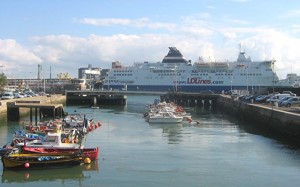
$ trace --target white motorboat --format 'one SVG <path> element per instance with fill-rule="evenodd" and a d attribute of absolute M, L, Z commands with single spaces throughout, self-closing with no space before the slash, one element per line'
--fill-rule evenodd
<path fill-rule="evenodd" d="M 171 112 L 165 111 L 159 111 L 161 112 L 153 113 L 149 113 L 149 114 L 146 119 L 149 123 L 178 123 L 182 122 L 183 116 L 178 116 Z"/>

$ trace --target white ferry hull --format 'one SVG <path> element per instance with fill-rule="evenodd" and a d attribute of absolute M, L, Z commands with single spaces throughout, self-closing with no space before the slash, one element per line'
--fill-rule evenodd
<path fill-rule="evenodd" d="M 266 61 L 253 61 L 249 58 L 245 58 L 245 53 L 241 51 L 237 61 L 231 62 L 197 62 L 193 64 L 185 60 L 179 51 L 175 48 L 170 48 L 170 50 L 161 63 L 151 63 L 147 62 L 141 63 L 136 63 L 132 66 L 124 67 L 118 62 L 107 75 L 103 87 L 106 89 L 114 89 L 138 91 L 139 90 L 147 91 L 196 92 L 207 90 L 211 90 L 217 92 L 227 91 L 233 89 L 248 90 L 249 92 L 252 90 L 258 90 L 272 87 L 277 85 L 278 77 L 274 71 L 274 60 Z"/>

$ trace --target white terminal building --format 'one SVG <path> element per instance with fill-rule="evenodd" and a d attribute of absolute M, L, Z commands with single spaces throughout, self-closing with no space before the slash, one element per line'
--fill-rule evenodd
<path fill-rule="evenodd" d="M 84 68 L 79 68 L 78 71 L 78 78 L 80 79 L 95 80 L 99 80 L 101 76 L 101 70 L 103 69 L 99 68 L 96 68 L 92 67 L 89 63 L 88 67 Z"/>

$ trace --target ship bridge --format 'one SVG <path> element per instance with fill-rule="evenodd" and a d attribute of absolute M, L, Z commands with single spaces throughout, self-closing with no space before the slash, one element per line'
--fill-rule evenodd
<path fill-rule="evenodd" d="M 240 52 L 238 57 L 237 62 L 252 62 L 252 60 L 250 56 L 247 58 L 245 54 L 245 52 Z"/>

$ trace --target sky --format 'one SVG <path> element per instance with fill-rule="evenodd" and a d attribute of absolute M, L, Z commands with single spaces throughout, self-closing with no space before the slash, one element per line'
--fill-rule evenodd
<path fill-rule="evenodd" d="M 275 70 L 281 79 L 285 78 L 287 73 L 296 73 L 300 76 L 300 1 L 295 0 L 160 0 L 25 0 L 0 0 L 0 70 L 9 78 L 37 78 L 39 64 L 42 68 L 41 78 L 56 78 L 59 73 L 67 73 L 74 78 L 78 78 L 78 69 L 89 65 L 105 69 L 111 68 L 111 62 L 119 61 L 128 66 L 136 62 L 160 62 L 168 52 L 168 47 L 175 47 L 180 50 L 186 59 L 196 62 L 200 56 L 206 60 L 210 59 L 214 61 L 236 61 L 240 48 L 255 61 L 276 59 Z"/>

